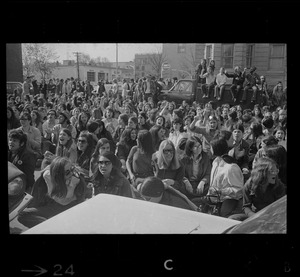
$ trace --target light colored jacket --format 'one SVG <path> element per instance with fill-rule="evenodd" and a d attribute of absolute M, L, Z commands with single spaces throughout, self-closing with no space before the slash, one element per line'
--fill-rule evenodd
<path fill-rule="evenodd" d="M 221 201 L 224 201 L 226 199 L 234 199 L 238 200 L 243 197 L 243 193 L 242 193 L 244 181 L 242 172 L 240 168 L 237 164 L 233 163 L 227 163 L 220 157 L 216 157 L 214 161 L 213 161 L 210 179 L 210 187 L 207 195 L 215 195 L 214 189 L 221 191 Z"/>

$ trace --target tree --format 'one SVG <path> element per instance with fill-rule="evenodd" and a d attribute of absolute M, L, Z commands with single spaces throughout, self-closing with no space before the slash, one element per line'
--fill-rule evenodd
<path fill-rule="evenodd" d="M 82 52 L 79 56 L 79 64 L 85 65 L 89 65 L 91 62 L 91 60 L 90 55 L 83 53 Z"/>
<path fill-rule="evenodd" d="M 23 71 L 24 77 L 31 75 L 36 75 L 41 74 L 41 79 L 45 79 L 49 75 L 51 74 L 56 64 L 55 61 L 59 58 L 56 53 L 56 52 L 51 49 L 44 44 L 31 43 L 27 43 L 22 45 L 22 51 Z"/>
<path fill-rule="evenodd" d="M 153 70 L 156 77 L 159 77 L 161 73 L 161 70 L 163 63 L 167 61 L 166 56 L 164 53 L 156 52 L 158 53 L 149 54 L 148 59 L 149 63 L 152 67 L 152 71 Z"/>
<path fill-rule="evenodd" d="M 194 74 L 195 69 L 197 65 L 197 62 L 195 54 L 195 48 L 191 45 L 187 45 L 187 48 L 186 55 L 181 58 L 180 63 L 180 69 L 186 71 L 192 75 Z M 181 73 L 184 75 L 184 72 Z"/>

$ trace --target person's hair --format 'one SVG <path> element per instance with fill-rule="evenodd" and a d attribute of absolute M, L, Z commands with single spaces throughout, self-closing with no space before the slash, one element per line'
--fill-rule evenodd
<path fill-rule="evenodd" d="M 79 114 L 78 119 L 76 126 L 76 127 L 79 132 L 85 130 L 86 130 L 88 121 L 89 121 L 90 115 L 88 112 L 83 111 Z M 83 124 L 81 117 L 82 119 L 82 115 L 86 115 L 87 117 L 87 121 L 85 126 L 84 123 Z"/>
<path fill-rule="evenodd" d="M 179 131 L 182 132 L 184 132 L 183 119 L 179 117 L 180 118 L 176 118 L 172 121 L 171 132 L 174 130 L 173 124 L 175 123 L 176 125 L 177 123 L 181 124 Z"/>
<path fill-rule="evenodd" d="M 264 135 L 263 132 L 262 124 L 258 122 L 253 122 L 252 125 L 252 132 L 255 138 L 257 138 L 262 135 Z"/>
<path fill-rule="evenodd" d="M 47 113 L 47 117 L 51 112 L 55 114 L 55 118 L 57 115 L 57 114 L 56 110 L 51 108 L 51 110 L 50 108 L 48 112 Z"/>
<path fill-rule="evenodd" d="M 144 154 L 151 155 L 155 152 L 153 146 L 152 137 L 151 133 L 147 130 L 140 130 L 138 133 L 137 139 L 139 143 L 139 147 L 146 153 Z"/>
<path fill-rule="evenodd" d="M 229 131 L 233 131 L 232 132 L 235 130 L 239 130 L 243 132 L 244 134 L 244 127 L 242 123 L 237 123 L 233 124 L 233 125 L 229 127 Z"/>
<path fill-rule="evenodd" d="M 97 122 L 93 121 L 89 121 L 87 124 L 87 131 L 91 133 L 94 133 L 97 129 L 99 126 L 99 124 Z"/>
<path fill-rule="evenodd" d="M 40 113 L 36 110 L 32 110 L 32 114 L 33 112 L 36 116 L 36 121 L 35 122 L 36 126 L 37 126 L 42 123 L 41 117 Z M 32 119 L 30 124 L 32 125 L 33 123 Z"/>
<path fill-rule="evenodd" d="M 163 119 L 163 123 L 162 126 L 165 127 L 166 121 L 164 116 L 160 115 L 159 115 L 157 116 L 156 116 L 155 120 L 155 124 L 156 126 L 156 122 L 158 118 L 162 118 Z"/>
<path fill-rule="evenodd" d="M 8 134 L 8 138 L 10 139 L 10 138 L 19 140 L 21 145 L 22 143 L 25 144 L 20 147 L 22 148 L 26 148 L 27 138 L 26 132 L 25 134 L 21 129 L 13 129 L 11 130 L 10 130 Z"/>
<path fill-rule="evenodd" d="M 123 113 L 119 115 L 119 118 L 122 119 L 126 127 L 128 124 L 128 115 L 124 113 Z"/>
<path fill-rule="evenodd" d="M 173 112 L 175 114 L 180 118 L 183 119 L 184 115 L 181 109 L 174 109 Z"/>
<path fill-rule="evenodd" d="M 119 143 L 120 145 L 124 145 L 130 147 L 132 147 L 133 142 L 131 138 L 131 133 L 134 129 L 136 132 L 136 129 L 134 128 L 126 127 L 122 133 L 120 137 Z M 133 144 L 136 144 L 136 140 L 135 143 Z"/>
<path fill-rule="evenodd" d="M 85 152 L 86 155 L 90 157 L 91 156 L 94 149 L 94 140 L 91 134 L 86 131 L 81 131 L 78 137 L 79 140 L 80 137 L 85 138 L 86 138 L 87 142 L 87 147 L 84 152 Z"/>
<path fill-rule="evenodd" d="M 210 142 L 210 144 L 213 150 L 213 155 L 216 156 L 221 157 L 223 155 L 227 154 L 229 149 L 226 140 L 223 138 L 215 138 L 217 139 L 212 139 Z"/>
<path fill-rule="evenodd" d="M 50 169 L 51 182 L 53 185 L 53 189 L 50 195 L 51 196 L 56 196 L 61 198 L 66 197 L 67 193 L 67 189 L 65 177 L 65 165 L 69 163 L 71 163 L 69 159 L 65 157 L 57 157 L 51 162 Z"/>
<path fill-rule="evenodd" d="M 277 166 L 276 162 L 272 159 L 267 157 L 262 157 L 258 159 L 253 168 L 250 176 L 249 181 L 251 185 L 251 191 L 256 194 L 257 190 L 262 187 L 262 186 L 268 182 L 268 173 L 272 168 L 274 166 L 278 167 Z M 276 182 L 278 182 L 278 178 L 276 178 Z"/>
<path fill-rule="evenodd" d="M 158 136 L 158 132 L 162 129 L 164 129 L 164 127 L 159 125 L 154 125 L 154 126 L 150 128 L 149 132 L 151 133 L 153 146 L 155 151 L 158 150 L 159 146 L 161 142 Z"/>
<path fill-rule="evenodd" d="M 178 157 L 177 152 L 174 145 L 172 141 L 168 139 L 164 139 L 160 144 L 157 156 L 157 164 L 160 169 L 165 169 L 169 168 L 173 170 L 177 170 L 180 166 L 180 163 Z M 171 145 L 173 152 L 173 158 L 169 166 L 168 165 L 165 159 L 165 155 L 164 155 L 163 151 L 167 145 Z"/>
<path fill-rule="evenodd" d="M 130 118 L 129 116 L 128 123 L 130 119 L 132 122 L 133 120 L 133 122 L 136 126 L 137 129 L 138 127 L 138 118 L 135 116 L 131 116 Z"/>
<path fill-rule="evenodd" d="M 223 130 L 219 130 L 221 131 L 217 134 L 216 135 L 214 138 L 218 138 L 222 139 L 222 138 L 226 140 L 227 141 L 231 138 L 232 134 L 232 132 L 228 130 L 222 129 Z"/>
<path fill-rule="evenodd" d="M 233 110 L 234 111 L 230 111 L 228 114 L 228 115 L 234 122 L 237 118 L 237 112 Z"/>
<path fill-rule="evenodd" d="M 26 117 L 28 120 L 29 121 L 31 122 L 32 120 L 30 113 L 26 111 L 25 111 L 21 113 L 19 118 L 21 119 L 22 117 Z"/>
<path fill-rule="evenodd" d="M 202 147 L 202 145 L 203 141 L 198 137 L 196 136 L 192 136 L 188 139 L 187 140 L 185 146 L 185 152 L 186 156 L 191 157 L 193 154 L 193 148 L 196 143 L 200 143 Z"/>
<path fill-rule="evenodd" d="M 92 158 L 97 158 L 99 155 L 99 150 L 103 145 L 108 144 L 110 145 L 110 141 L 106 138 L 103 138 L 99 139 L 97 143 L 93 153 L 92 154 Z"/>
<path fill-rule="evenodd" d="M 97 119 L 102 119 L 102 112 L 100 108 L 93 108 L 92 111 L 92 115 L 95 121 L 96 118 Z"/>
<path fill-rule="evenodd" d="M 264 152 L 266 156 L 267 157 L 274 160 L 277 164 L 278 167 L 281 168 L 286 166 L 287 155 L 287 151 L 286 150 L 282 145 L 276 144 L 274 145 L 266 146 L 266 149 L 265 147 Z"/>
<path fill-rule="evenodd" d="M 281 126 L 277 126 L 273 133 L 273 136 L 275 136 L 277 132 L 278 131 L 282 131 L 284 134 L 284 139 L 286 134 L 286 129 Z"/>
<path fill-rule="evenodd" d="M 13 110 L 11 107 L 7 106 L 7 110 L 9 110 L 11 114 L 11 117 L 9 118 L 7 118 L 7 127 L 11 129 L 12 128 L 16 127 L 16 126 L 18 123 L 18 119 L 17 119 Z"/>

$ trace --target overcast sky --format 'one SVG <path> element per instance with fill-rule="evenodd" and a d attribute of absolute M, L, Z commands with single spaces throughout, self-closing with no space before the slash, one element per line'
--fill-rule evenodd
<path fill-rule="evenodd" d="M 55 44 L 53 43 L 48 46 L 55 50 L 58 56 L 60 56 L 59 61 L 70 59 L 75 59 L 73 52 L 79 52 L 87 54 L 92 58 L 102 57 L 101 58 L 105 57 L 111 62 L 116 62 L 116 44 L 110 43 L 71 43 L 65 44 L 67 43 Z M 134 54 L 149 53 L 156 53 L 162 51 L 162 44 L 152 43 L 147 44 L 145 43 L 132 43 L 130 44 L 118 43 L 118 61 L 123 62 L 134 61 Z"/>

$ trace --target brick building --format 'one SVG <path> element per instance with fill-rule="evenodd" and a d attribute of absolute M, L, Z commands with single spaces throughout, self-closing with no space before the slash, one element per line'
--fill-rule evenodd
<path fill-rule="evenodd" d="M 196 67 L 200 62 L 200 60 L 204 58 L 208 61 L 212 59 L 215 60 L 216 69 L 215 70 L 215 74 L 217 74 L 220 67 L 224 67 L 227 71 L 232 72 L 235 66 L 239 66 L 242 68 L 254 66 L 257 68 L 256 72 L 260 75 L 266 76 L 267 83 L 272 86 L 276 84 L 278 80 L 283 82 L 284 87 L 287 86 L 287 75 L 286 44 L 282 43 L 274 43 L 270 44 L 264 43 L 228 43 L 224 44 L 218 43 L 194 44 L 179 44 L 173 43 L 171 44 L 163 44 L 163 52 L 166 56 L 167 60 L 171 67 L 171 77 L 176 77 L 181 78 L 188 75 L 187 73 L 193 74 Z"/>

